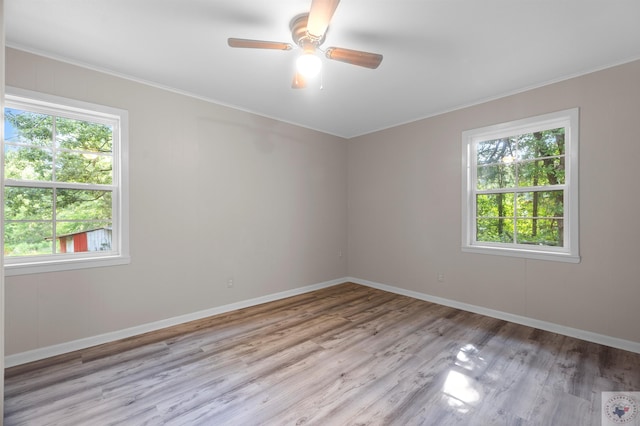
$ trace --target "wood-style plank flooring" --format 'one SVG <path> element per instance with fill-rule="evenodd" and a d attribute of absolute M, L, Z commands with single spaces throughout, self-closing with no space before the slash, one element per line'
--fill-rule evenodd
<path fill-rule="evenodd" d="M 4 425 L 426 425 L 600 425 L 601 391 L 640 391 L 640 354 L 636 354 L 349 283 L 217 316 L 6 370 Z"/>

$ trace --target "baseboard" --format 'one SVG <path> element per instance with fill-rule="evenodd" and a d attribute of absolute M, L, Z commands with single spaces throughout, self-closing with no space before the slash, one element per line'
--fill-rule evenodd
<path fill-rule="evenodd" d="M 353 277 L 347 277 L 346 280 L 358 284 L 405 296 L 438 304 L 499 319 L 552 332 L 579 339 L 636 353 L 640 353 L 640 343 L 569 327 L 553 323 L 522 316 L 474 305 L 417 292 Z"/>
<path fill-rule="evenodd" d="M 344 283 L 347 279 L 342 278 L 259 297 L 200 311 L 116 331 L 41 348 L 5 356 L 5 368 L 11 367 L 94 346 L 115 341 L 153 331 L 220 314 L 298 295 Z"/>
<path fill-rule="evenodd" d="M 531 318 L 452 300 L 353 277 L 345 277 L 286 291 L 221 306 L 112 332 L 6 356 L 5 361 L 5 368 L 11 367 L 82 349 L 101 344 L 107 343 L 153 331 L 220 314 L 298 295 L 348 282 L 359 284 L 397 294 L 495 318 L 544 330 L 640 354 L 640 343 L 573 328 Z"/>

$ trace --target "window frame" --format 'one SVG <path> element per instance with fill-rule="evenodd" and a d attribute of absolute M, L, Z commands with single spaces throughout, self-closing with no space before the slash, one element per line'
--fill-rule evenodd
<path fill-rule="evenodd" d="M 462 133 L 462 252 L 508 256 L 532 259 L 579 263 L 579 189 L 578 185 L 579 119 L 579 107 L 488 126 L 464 131 Z M 480 142 L 540 131 L 565 127 L 565 184 L 552 187 L 563 190 L 564 247 L 558 247 L 524 244 L 477 241 L 476 217 L 477 171 L 477 161 L 476 146 Z M 514 193 L 523 192 L 514 189 Z"/>
<path fill-rule="evenodd" d="M 130 263 L 129 244 L 129 178 L 128 155 L 128 111 L 121 109 L 57 96 L 18 88 L 6 87 L 4 108 L 14 108 L 61 117 L 113 125 L 112 158 L 113 169 L 112 184 L 112 246 L 109 252 L 87 252 L 68 254 L 59 253 L 47 255 L 16 257 L 4 256 L 4 271 L 7 276 L 121 265 Z M 3 188 L 12 184 L 26 181 L 5 179 Z M 34 186 L 46 186 L 35 181 Z M 4 226 L 2 230 L 4 240 Z M 4 174 L 4 162 L 2 170 Z M 90 183 L 87 189 L 91 189 Z"/>

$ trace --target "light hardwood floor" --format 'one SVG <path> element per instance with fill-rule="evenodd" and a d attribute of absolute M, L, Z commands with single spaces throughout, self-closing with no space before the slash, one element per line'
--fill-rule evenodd
<path fill-rule="evenodd" d="M 640 355 L 349 283 L 221 315 L 6 370 L 5 425 L 345 425 L 600 425 L 601 391 L 640 391 Z"/>

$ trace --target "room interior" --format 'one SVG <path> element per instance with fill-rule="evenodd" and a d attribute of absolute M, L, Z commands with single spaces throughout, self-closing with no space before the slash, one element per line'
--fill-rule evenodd
<path fill-rule="evenodd" d="M 121 108 L 129 111 L 130 232 L 131 262 L 127 265 L 5 277 L 5 367 L 12 367 L 203 318 L 332 287 L 349 282 L 640 354 L 640 266 L 637 245 L 640 231 L 635 173 L 640 152 L 636 126 L 640 112 L 640 31 L 632 18 L 640 14 L 639 5 L 627 0 L 614 8 L 606 2 L 565 2 L 575 16 L 568 28 L 542 35 L 489 33 L 474 39 L 473 23 L 492 15 L 479 13 L 452 23 L 462 37 L 447 39 L 454 30 L 428 12 L 455 13 L 441 2 L 402 2 L 406 12 L 373 11 L 364 1 L 341 1 L 325 43 L 383 54 L 384 59 L 375 71 L 325 59 L 321 87 L 291 88 L 293 57 L 284 52 L 229 48 L 227 36 L 290 42 L 288 20 L 308 9 L 308 2 L 286 1 L 272 11 L 251 1 L 208 3 L 193 0 L 191 9 L 170 1 L 159 2 L 157 19 L 135 7 L 125 16 L 126 4 L 67 5 L 66 19 L 52 12 L 46 2 L 5 2 L 5 85 Z M 576 107 L 580 108 L 580 264 L 465 253 L 461 251 L 461 134 L 465 130 Z M 527 3 L 521 10 L 503 10 L 496 19 L 522 18 L 525 29 L 546 13 Z M 192 25 L 190 41 L 133 27 L 132 21 L 148 30 Z M 543 53 L 554 59 L 516 63 L 530 55 Z M 426 19 L 442 32 L 439 38 L 421 25 Z M 461 40 L 492 44 L 461 49 Z M 203 34 L 206 18 L 216 21 L 216 29 Z M 110 40 L 100 29 L 124 29 Z M 399 68 L 408 57 L 416 57 L 416 67 Z M 154 67 L 165 54 L 166 69 Z"/>

